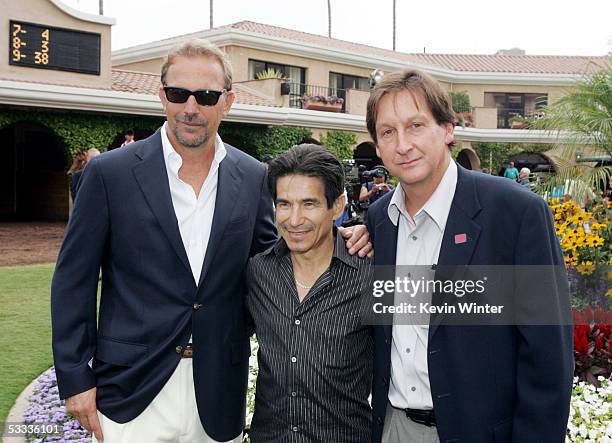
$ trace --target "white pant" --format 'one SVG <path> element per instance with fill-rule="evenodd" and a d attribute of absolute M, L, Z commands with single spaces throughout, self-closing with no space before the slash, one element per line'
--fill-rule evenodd
<path fill-rule="evenodd" d="M 208 436 L 203 428 L 198 413 L 193 378 L 193 360 L 189 358 L 183 358 L 169 380 L 155 398 L 139 416 L 124 424 L 117 423 L 106 417 L 98 411 L 102 431 L 105 443 L 220 443 Z M 238 443 L 242 442 L 242 435 L 237 437 L 229 443 Z M 92 436 L 92 443 L 98 443 L 96 438 Z"/>

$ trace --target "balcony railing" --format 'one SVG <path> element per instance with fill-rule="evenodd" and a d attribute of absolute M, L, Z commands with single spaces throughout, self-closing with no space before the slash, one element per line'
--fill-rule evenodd
<path fill-rule="evenodd" d="M 497 108 L 497 118 L 498 122 L 497 127 L 500 128 L 510 128 L 511 124 L 509 120 L 513 117 L 519 116 L 521 117 L 538 119 L 542 114 L 542 110 L 538 109 L 534 111 L 530 112 L 526 112 L 523 108 Z"/>
<path fill-rule="evenodd" d="M 335 88 L 297 83 L 289 83 L 289 104 L 291 108 L 303 108 L 303 103 L 301 99 L 304 95 L 313 96 L 323 96 L 327 97 L 332 96 L 336 96 L 343 99 L 343 102 L 341 112 L 345 112 L 346 106 L 346 89 Z"/>

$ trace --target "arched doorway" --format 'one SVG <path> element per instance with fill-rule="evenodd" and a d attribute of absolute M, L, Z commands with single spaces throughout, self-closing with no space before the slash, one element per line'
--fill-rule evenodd
<path fill-rule="evenodd" d="M 3 142 L 0 151 L 2 162 L 0 162 L 0 220 L 31 221 L 58 221 L 67 219 L 69 211 L 69 180 L 65 173 L 67 161 L 58 139 L 50 129 L 37 123 L 19 122 L 8 126 L 0 130 L 0 138 Z"/>
<path fill-rule="evenodd" d="M 466 169 L 471 170 L 480 171 L 481 167 L 480 160 L 476 152 L 468 148 L 463 148 L 459 153 L 456 159 L 457 163 Z"/>
<path fill-rule="evenodd" d="M 514 162 L 516 168 L 520 170 L 521 168 L 525 167 L 530 169 L 531 173 L 544 172 L 555 172 L 555 168 L 554 164 L 547 156 L 542 153 L 532 152 L 522 152 L 509 159 Z"/>

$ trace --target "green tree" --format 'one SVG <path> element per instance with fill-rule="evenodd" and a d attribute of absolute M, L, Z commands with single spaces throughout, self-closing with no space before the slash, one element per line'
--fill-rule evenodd
<path fill-rule="evenodd" d="M 544 109 L 544 117 L 532 123 L 530 127 L 536 129 L 544 129 L 567 135 L 563 144 L 559 144 L 557 162 L 557 174 L 547 177 L 539 188 L 540 192 L 550 191 L 556 186 L 563 185 L 568 179 L 576 182 L 574 198 L 582 202 L 592 191 L 601 192 L 604 185 L 612 179 L 612 166 L 595 167 L 594 162 L 576 162 L 578 156 L 585 152 L 587 157 L 599 157 L 612 156 L 612 65 L 606 65 L 598 72 L 580 81 L 570 89 L 567 94 L 548 107 Z"/>
<path fill-rule="evenodd" d="M 449 95 L 450 95 L 453 109 L 456 113 L 465 112 L 470 112 L 471 108 L 470 99 L 467 91 L 458 91 L 456 92 L 450 92 Z"/>

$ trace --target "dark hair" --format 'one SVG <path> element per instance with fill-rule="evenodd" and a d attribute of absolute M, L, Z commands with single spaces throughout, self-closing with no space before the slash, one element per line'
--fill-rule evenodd
<path fill-rule="evenodd" d="M 134 130 L 130 128 L 125 131 L 125 135 L 128 135 L 133 136 L 134 134 Z"/>
<path fill-rule="evenodd" d="M 376 125 L 376 121 L 379 104 L 383 97 L 390 93 L 406 91 L 419 95 L 423 98 L 435 120 L 438 125 L 449 124 L 454 124 L 456 118 L 452 107 L 450 98 L 446 91 L 441 87 L 440 83 L 422 71 L 416 70 L 405 70 L 403 71 L 386 74 L 381 81 L 376 84 L 372 91 L 367 103 L 366 124 L 372 140 L 377 144 Z M 452 142 L 449 146 L 449 148 L 453 146 Z"/>
<path fill-rule="evenodd" d="M 291 148 L 280 156 L 269 163 L 268 178 L 268 187 L 275 200 L 277 199 L 276 187 L 278 179 L 284 176 L 291 175 L 301 175 L 309 177 L 318 177 L 322 179 L 324 186 L 324 190 L 328 209 L 331 209 L 335 200 L 343 194 L 344 190 L 344 168 L 341 162 L 333 153 L 323 146 L 312 144 L 301 144 Z"/>

